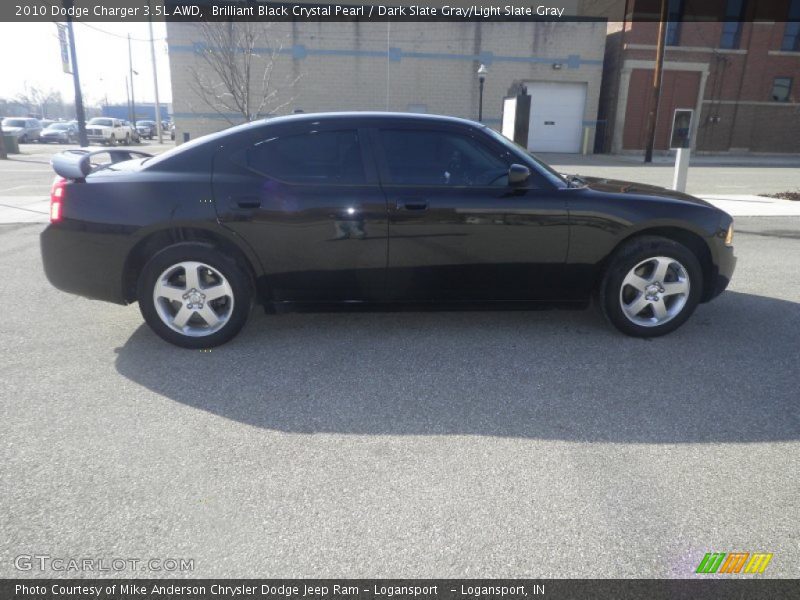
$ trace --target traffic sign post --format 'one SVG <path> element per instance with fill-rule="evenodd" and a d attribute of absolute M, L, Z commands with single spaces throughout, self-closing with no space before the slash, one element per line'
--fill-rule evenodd
<path fill-rule="evenodd" d="M 691 150 L 691 129 L 693 113 L 693 109 L 676 109 L 673 116 L 673 121 L 670 139 L 670 149 L 677 149 L 672 188 L 677 191 L 685 192 L 688 173 L 688 169 Z"/>

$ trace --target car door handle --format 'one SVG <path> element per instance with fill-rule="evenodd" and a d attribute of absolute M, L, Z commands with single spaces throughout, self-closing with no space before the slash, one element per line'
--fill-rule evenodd
<path fill-rule="evenodd" d="M 396 203 L 396 208 L 399 210 L 413 210 L 417 211 L 426 210 L 428 207 L 428 202 L 423 199 L 407 198 L 409 199 L 398 199 Z"/>
<path fill-rule="evenodd" d="M 254 196 L 238 196 L 230 199 L 230 203 L 236 207 L 240 209 L 256 209 L 261 207 L 261 201 L 258 197 Z"/>

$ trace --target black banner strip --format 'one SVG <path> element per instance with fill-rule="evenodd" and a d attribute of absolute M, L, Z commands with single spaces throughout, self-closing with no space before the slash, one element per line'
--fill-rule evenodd
<path fill-rule="evenodd" d="M 577 3 L 563 2 L 559 0 L 467 2 L 410 2 L 406 0 L 390 0 L 384 3 L 372 2 L 275 2 L 268 0 L 4 0 L 0 5 L 0 22 L 57 22 L 66 20 L 69 14 L 75 21 L 96 22 L 136 22 L 150 19 L 186 22 L 210 20 L 223 21 L 258 21 L 371 22 L 404 21 L 414 22 L 561 21 L 659 21 L 661 0 L 639 0 L 629 3 L 604 0 L 587 0 Z M 800 13 L 789 0 L 764 0 L 744 2 L 740 11 L 734 14 L 730 13 L 729 3 L 724 1 L 684 0 L 668 13 L 668 20 L 684 22 L 800 22 Z M 564 6 L 578 5 L 577 12 Z"/>
<path fill-rule="evenodd" d="M 513 580 L 403 579 L 394 580 L 364 579 L 328 579 L 310 580 L 244 579 L 6 579 L 0 580 L 0 599 L 5 600 L 426 600 L 522 600 L 535 598 L 589 600 L 639 600 L 736 600 L 779 600 L 800 597 L 800 580 L 759 579 L 749 578 L 672 580 L 643 579 L 621 580 L 517 579 Z"/>

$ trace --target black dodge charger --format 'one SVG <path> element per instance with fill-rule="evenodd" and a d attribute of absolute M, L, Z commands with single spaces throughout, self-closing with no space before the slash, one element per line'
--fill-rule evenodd
<path fill-rule="evenodd" d="M 594 297 L 609 321 L 625 334 L 650 338 L 670 332 L 686 321 L 699 303 L 708 301 L 726 289 L 734 269 L 732 217 L 698 198 L 660 188 L 620 181 L 562 176 L 493 130 L 475 122 L 447 117 L 385 113 L 298 114 L 239 126 L 189 142 L 156 157 L 126 150 L 104 150 L 110 159 L 101 163 L 96 153 L 69 150 L 52 159 L 57 176 L 51 194 L 51 223 L 40 236 L 44 266 L 51 284 L 67 292 L 123 304 L 137 301 L 146 322 L 164 340 L 189 348 L 212 347 L 232 339 L 243 326 L 255 300 L 266 308 L 337 303 L 586 303 Z"/>

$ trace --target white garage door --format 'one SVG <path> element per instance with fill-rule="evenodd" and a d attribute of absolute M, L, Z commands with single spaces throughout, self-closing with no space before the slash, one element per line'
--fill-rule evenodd
<path fill-rule="evenodd" d="M 526 87 L 531 98 L 531 109 L 528 146 L 530 151 L 576 153 L 581 151 L 582 128 L 587 92 L 585 83 L 541 82 L 528 82 Z"/>

